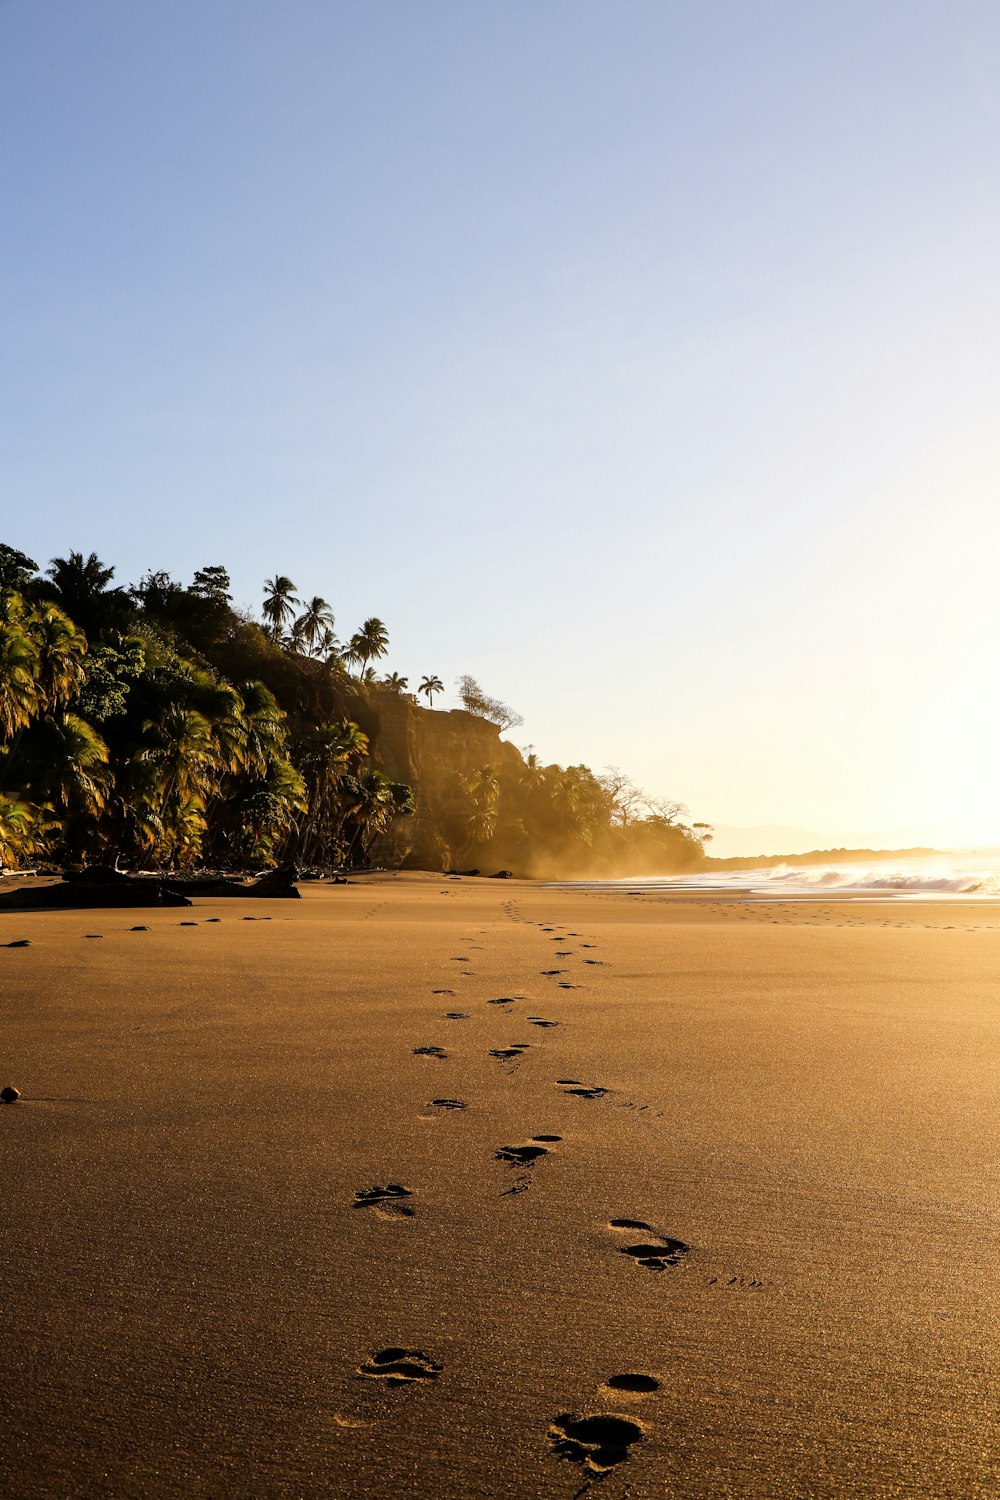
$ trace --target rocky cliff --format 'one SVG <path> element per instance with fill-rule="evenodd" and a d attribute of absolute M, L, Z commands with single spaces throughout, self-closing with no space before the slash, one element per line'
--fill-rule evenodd
<path fill-rule="evenodd" d="M 373 764 L 391 779 L 404 782 L 414 788 L 417 810 L 413 816 L 399 821 L 390 837 L 391 845 L 380 853 L 405 868 L 448 869 L 463 863 L 466 853 L 462 832 L 469 803 L 462 783 L 485 766 L 491 766 L 503 782 L 516 781 L 524 765 L 517 747 L 500 738 L 500 730 L 490 722 L 461 710 L 435 710 L 418 705 L 411 696 L 353 683 L 344 690 L 344 713 L 361 726 L 369 740 Z"/>

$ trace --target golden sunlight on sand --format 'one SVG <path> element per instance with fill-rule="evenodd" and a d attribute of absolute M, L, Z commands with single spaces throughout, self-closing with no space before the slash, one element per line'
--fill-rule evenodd
<path fill-rule="evenodd" d="M 566 1500 L 593 1484 L 610 1500 L 671 1497 L 996 1496 L 999 1478 L 990 1447 L 990 1367 L 996 1351 L 995 1080 L 1000 906 L 817 901 L 781 904 L 605 891 L 565 892 L 524 883 L 383 876 L 336 889 L 304 887 L 302 901 L 198 901 L 192 911 L 5 913 L 0 938 L 5 1075 L 23 1097 L 0 1108 L 6 1211 L 0 1272 L 5 1382 L 0 1471 L 11 1494 L 549 1497 Z"/>

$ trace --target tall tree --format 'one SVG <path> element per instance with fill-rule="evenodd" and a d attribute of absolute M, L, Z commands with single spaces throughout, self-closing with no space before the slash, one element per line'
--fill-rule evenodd
<path fill-rule="evenodd" d="M 93 551 L 85 560 L 81 552 L 71 551 L 67 558 L 53 558 L 47 573 L 59 604 L 76 624 L 89 634 L 111 621 L 131 614 L 132 604 L 126 591 L 119 588 L 108 588 L 116 569 L 104 565 Z"/>
<path fill-rule="evenodd" d="M 335 624 L 333 612 L 327 601 L 318 595 L 309 600 L 302 614 L 295 622 L 301 639 L 310 654 L 316 654 L 318 644 L 323 640 L 325 631 L 332 632 Z"/>
<path fill-rule="evenodd" d="M 444 691 L 444 686 L 442 681 L 437 675 L 425 675 L 422 679 L 417 691 L 423 694 L 428 698 L 428 703 L 432 708 L 434 695 Z"/>
<path fill-rule="evenodd" d="M 41 706 L 36 678 L 38 650 L 27 623 L 28 613 L 20 594 L 0 594 L 0 743 L 25 727 Z"/>
<path fill-rule="evenodd" d="M 385 656 L 388 650 L 389 640 L 388 632 L 384 622 L 376 617 L 370 617 L 352 637 L 349 649 L 354 659 L 362 665 L 361 676 L 372 660 L 376 660 Z"/>
<path fill-rule="evenodd" d="M 265 580 L 265 594 L 262 612 L 269 626 L 269 632 L 273 639 L 278 639 L 286 622 L 294 617 L 296 605 L 300 602 L 295 594 L 295 583 L 285 575 L 277 575 L 272 579 Z"/>
<path fill-rule="evenodd" d="M 34 576 L 38 571 L 38 564 L 22 552 L 0 542 L 0 593 L 8 590 L 23 594 L 28 592 Z"/>

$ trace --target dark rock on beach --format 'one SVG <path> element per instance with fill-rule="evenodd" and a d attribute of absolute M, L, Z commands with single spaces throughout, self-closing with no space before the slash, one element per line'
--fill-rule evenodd
<path fill-rule="evenodd" d="M 24 886 L 7 893 L 0 894 L 0 910 L 117 908 L 122 907 L 174 907 L 191 905 L 186 897 L 171 890 L 165 882 L 158 879 L 131 876 L 107 867 L 93 867 L 79 871 L 67 871 L 59 883 Z"/>

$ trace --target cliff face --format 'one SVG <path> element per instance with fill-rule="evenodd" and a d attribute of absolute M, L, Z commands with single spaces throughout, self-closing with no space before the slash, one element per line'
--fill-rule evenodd
<path fill-rule="evenodd" d="M 500 730 L 490 722 L 461 710 L 443 711 L 422 707 L 403 694 L 369 689 L 363 684 L 352 684 L 345 693 L 345 714 L 359 724 L 368 737 L 373 765 L 391 779 L 413 786 L 418 808 L 413 816 L 400 820 L 390 837 L 393 846 L 379 853 L 408 868 L 447 869 L 463 863 L 465 852 L 461 830 L 468 806 L 461 782 L 488 765 L 503 779 L 516 780 L 524 763 L 516 747 L 500 738 Z"/>

